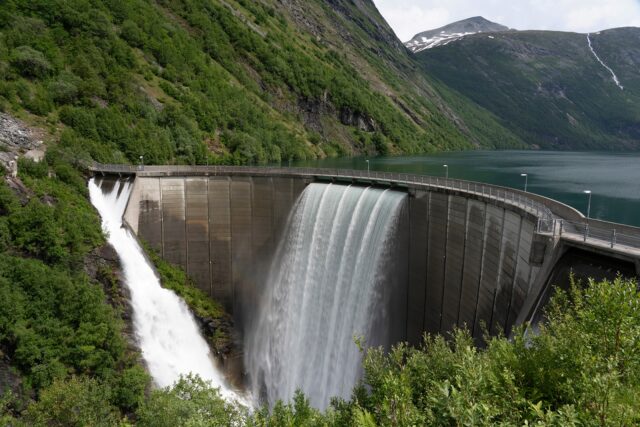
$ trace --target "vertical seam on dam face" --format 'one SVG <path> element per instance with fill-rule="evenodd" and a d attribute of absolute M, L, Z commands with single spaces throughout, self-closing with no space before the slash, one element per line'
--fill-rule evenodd
<path fill-rule="evenodd" d="M 442 325 L 444 316 L 444 312 L 445 308 L 444 305 L 445 301 L 447 277 L 447 251 L 449 243 L 449 235 L 452 218 L 451 217 L 451 195 L 447 195 L 446 200 L 446 221 L 445 232 L 444 247 L 442 263 L 442 288 L 440 292 L 440 300 L 439 321 L 439 325 L 437 331 L 442 331 Z"/>
<path fill-rule="evenodd" d="M 509 302 L 505 318 L 506 319 L 505 326 L 505 335 L 508 336 L 511 328 L 511 309 L 513 302 L 515 293 L 515 289 L 517 285 L 517 280 L 518 268 L 520 264 L 520 258 L 522 230 L 524 221 L 522 217 L 519 217 L 519 223 L 517 240 L 518 244 L 516 249 L 515 258 L 515 263 L 509 298 Z"/>
<path fill-rule="evenodd" d="M 465 219 L 464 223 L 465 225 L 464 240 L 462 250 L 462 263 L 460 266 L 461 273 L 460 275 L 458 305 L 456 320 L 456 325 L 460 328 L 460 319 L 462 308 L 463 295 L 464 285 L 464 273 L 466 261 L 466 249 L 470 224 L 469 215 L 470 207 L 470 203 L 469 199 L 465 199 Z"/>
<path fill-rule="evenodd" d="M 250 228 L 250 248 L 249 246 L 250 259 L 247 260 L 249 264 L 253 264 L 255 266 L 256 261 L 255 240 L 256 242 L 255 230 L 253 226 L 255 217 L 255 210 L 256 206 L 255 199 L 255 177 L 249 177 L 249 217 L 252 224 Z M 248 288 L 244 290 L 249 292 L 248 301 L 244 301 L 243 308 L 243 313 L 248 313 L 246 306 L 254 307 L 255 292 L 256 288 L 255 283 L 255 278 L 253 275 L 248 279 L 249 284 Z"/>
<path fill-rule="evenodd" d="M 409 338 L 410 334 L 409 327 L 410 327 L 409 318 L 410 306 L 411 290 L 413 282 L 413 278 L 410 273 L 411 267 L 411 239 L 407 239 L 408 250 L 407 257 L 407 288 L 405 304 L 405 341 L 414 342 L 413 335 L 412 335 L 411 339 Z M 409 199 L 408 206 L 408 217 L 407 221 L 408 233 L 410 237 L 412 233 L 412 207 L 418 202 L 412 203 L 412 202 L 417 196 L 416 194 L 413 199 Z"/>
<path fill-rule="evenodd" d="M 462 281 L 462 275 L 464 263 L 464 251 L 466 235 L 467 207 L 467 199 L 456 195 L 450 195 L 449 199 L 448 222 L 448 226 L 446 240 L 445 275 L 442 308 L 442 318 L 439 331 L 447 331 L 457 324 L 458 319 Z"/>
<path fill-rule="evenodd" d="M 161 254 L 164 259 L 166 255 L 165 252 L 165 245 L 164 222 L 164 211 L 163 207 L 162 186 L 161 181 L 159 178 L 155 180 L 157 180 L 158 184 L 159 203 L 159 207 L 161 218 L 160 226 L 161 242 Z"/>
<path fill-rule="evenodd" d="M 207 206 L 207 229 L 208 243 L 207 247 L 208 253 L 208 275 L 209 279 L 208 286 L 208 295 L 213 297 L 213 273 L 212 264 L 211 241 L 211 225 L 210 220 L 211 216 L 210 197 L 209 198 L 210 191 L 209 187 L 210 183 L 210 179 L 208 177 L 206 180 L 207 196 L 206 195 Z"/>
<path fill-rule="evenodd" d="M 504 274 L 503 270 L 503 266 L 506 242 L 505 241 L 505 233 L 506 211 L 502 209 L 502 220 L 499 243 L 499 254 L 497 268 L 497 280 L 496 285 L 494 289 L 493 302 L 491 310 L 491 314 L 490 321 L 487 327 L 492 335 L 495 331 L 495 326 L 494 322 L 496 310 L 496 305 L 498 298 L 499 293 L 501 289 L 501 283 L 502 275 Z"/>
<path fill-rule="evenodd" d="M 434 192 L 431 196 L 429 224 L 428 257 L 427 267 L 428 271 L 426 291 L 427 302 L 435 309 L 429 310 L 425 310 L 425 325 L 424 329 L 428 332 L 435 333 L 439 331 L 441 320 L 441 313 L 444 283 L 446 247 L 446 242 L 448 222 L 448 195 Z"/>
<path fill-rule="evenodd" d="M 184 200 L 184 215 L 185 219 L 184 224 L 184 232 L 186 237 L 185 252 L 185 261 L 186 259 L 185 266 L 186 264 L 185 270 L 188 276 L 190 273 L 189 250 L 190 243 L 191 245 L 191 240 L 188 233 L 189 229 L 189 224 L 188 199 L 188 187 L 187 178 L 183 178 Z"/>
<path fill-rule="evenodd" d="M 440 305 L 439 320 L 439 326 L 438 331 L 442 331 L 442 324 L 444 317 L 445 308 L 444 304 L 445 300 L 447 279 L 447 251 L 450 243 L 449 239 L 449 235 L 451 227 L 452 217 L 451 208 L 452 204 L 451 202 L 453 195 L 447 195 L 446 200 L 446 207 L 447 217 L 444 244 L 444 255 L 442 261 L 442 268 L 443 272 L 442 277 L 442 289 L 440 295 L 441 301 Z"/>
<path fill-rule="evenodd" d="M 475 324 L 475 314 L 477 306 L 479 288 L 480 284 L 479 278 L 482 270 L 483 254 L 485 235 L 485 214 L 486 204 L 476 200 L 469 200 L 468 205 L 468 221 L 467 225 L 468 231 L 467 241 L 465 243 L 465 261 L 462 274 L 463 280 L 463 284 L 461 302 L 459 308 L 459 327 L 465 325 L 472 330 Z"/>
<path fill-rule="evenodd" d="M 427 262 L 428 224 L 429 202 L 429 193 L 418 190 L 413 197 L 409 198 L 408 223 L 410 229 L 408 235 L 408 265 L 407 308 L 407 315 L 406 334 L 408 342 L 412 344 L 418 344 L 421 340 L 421 336 L 424 329 L 424 316 L 426 300 Z"/>
<path fill-rule="evenodd" d="M 480 271 L 478 277 L 478 284 L 476 297 L 476 301 L 474 313 L 474 318 L 472 331 L 472 335 L 475 337 L 477 333 L 478 323 L 478 315 L 480 299 L 480 295 L 482 284 L 482 279 L 484 272 L 484 259 L 486 251 L 487 239 L 487 231 L 489 226 L 488 211 L 488 204 L 484 203 L 483 230 L 483 242 L 481 251 L 480 264 Z"/>
<path fill-rule="evenodd" d="M 431 235 L 430 229 L 431 225 L 431 221 L 432 193 L 428 191 L 427 196 L 427 204 L 426 233 L 425 252 L 423 260 L 424 264 L 425 272 L 425 276 L 423 279 L 424 293 L 423 312 L 421 316 L 422 318 L 422 332 L 427 330 L 426 326 L 427 322 L 426 321 L 428 298 L 428 285 L 427 281 L 429 276 L 429 260 L 430 252 L 429 243 Z"/>

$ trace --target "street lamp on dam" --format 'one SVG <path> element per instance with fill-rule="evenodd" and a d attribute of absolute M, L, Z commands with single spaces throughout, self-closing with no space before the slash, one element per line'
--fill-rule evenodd
<path fill-rule="evenodd" d="M 367 172 L 370 172 L 370 163 L 369 159 L 366 159 L 367 168 Z"/>
<path fill-rule="evenodd" d="M 445 164 L 443 166 L 445 169 L 445 178 L 449 179 L 448 178 L 449 174 L 448 170 L 448 166 L 449 165 Z"/>
<path fill-rule="evenodd" d="M 525 178 L 524 191 L 527 192 L 528 182 L 528 174 L 526 173 L 521 173 L 521 177 L 523 177 Z"/>
<path fill-rule="evenodd" d="M 592 193 L 591 190 L 584 190 L 584 193 L 588 195 L 587 215 L 587 219 L 590 219 L 591 199 L 591 197 Z"/>

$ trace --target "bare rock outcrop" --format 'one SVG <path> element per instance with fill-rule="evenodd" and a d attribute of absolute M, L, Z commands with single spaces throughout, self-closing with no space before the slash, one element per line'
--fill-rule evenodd
<path fill-rule="evenodd" d="M 44 147 L 42 139 L 42 132 L 31 128 L 23 122 L 6 113 L 0 113 L 0 164 L 14 177 L 17 173 L 17 159 L 21 156 L 25 156 L 37 161 L 41 160 L 44 155 Z"/>

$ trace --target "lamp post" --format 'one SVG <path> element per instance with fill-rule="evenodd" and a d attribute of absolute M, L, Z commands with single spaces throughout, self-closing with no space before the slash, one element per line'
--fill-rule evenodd
<path fill-rule="evenodd" d="M 445 164 L 443 166 L 445 169 L 445 178 L 448 179 L 448 174 L 449 176 L 448 170 L 448 166 L 449 165 Z"/>
<path fill-rule="evenodd" d="M 140 164 L 140 169 L 143 169 L 144 165 L 144 156 L 142 155 L 139 156 Z"/>
<path fill-rule="evenodd" d="M 524 173 L 521 173 L 521 177 L 523 177 L 525 178 L 524 191 L 527 192 L 528 182 L 528 174 Z"/>
<path fill-rule="evenodd" d="M 369 159 L 366 159 L 367 169 L 368 174 L 370 171 L 370 163 Z"/>
<path fill-rule="evenodd" d="M 587 214 L 587 219 L 590 219 L 591 198 L 592 193 L 591 190 L 584 190 L 584 193 L 588 195 L 588 199 Z"/>

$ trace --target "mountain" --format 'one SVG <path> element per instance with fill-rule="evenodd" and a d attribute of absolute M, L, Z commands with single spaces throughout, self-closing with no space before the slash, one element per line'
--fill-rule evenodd
<path fill-rule="evenodd" d="M 478 106 L 492 113 L 504 127 L 509 129 L 530 146 L 551 149 L 592 149 L 623 150 L 640 148 L 640 28 L 618 28 L 588 35 L 564 32 L 538 31 L 515 31 L 469 35 L 453 43 L 421 51 L 415 55 L 426 74 L 454 92 L 471 100 Z"/>
<path fill-rule="evenodd" d="M 469 35 L 488 32 L 502 32 L 511 30 L 507 27 L 490 21 L 480 16 L 476 16 L 449 24 L 439 28 L 422 32 L 416 35 L 409 41 L 405 43 L 406 47 L 415 53 L 438 46 L 446 45 L 453 41 Z"/>
<path fill-rule="evenodd" d="M 235 0 L 136 0 L 124 2 L 114 0 L 40 1 L 14 0 L 0 7 L 0 109 L 49 132 L 49 140 L 62 143 L 78 157 L 106 162 L 138 161 L 140 155 L 149 163 L 263 163 L 341 155 L 412 153 L 481 147 L 516 146 L 520 143 L 489 114 L 454 95 L 443 95 L 421 71 L 370 0 L 257 1 Z M 469 109 L 465 119 L 442 98 L 447 96 Z"/>

